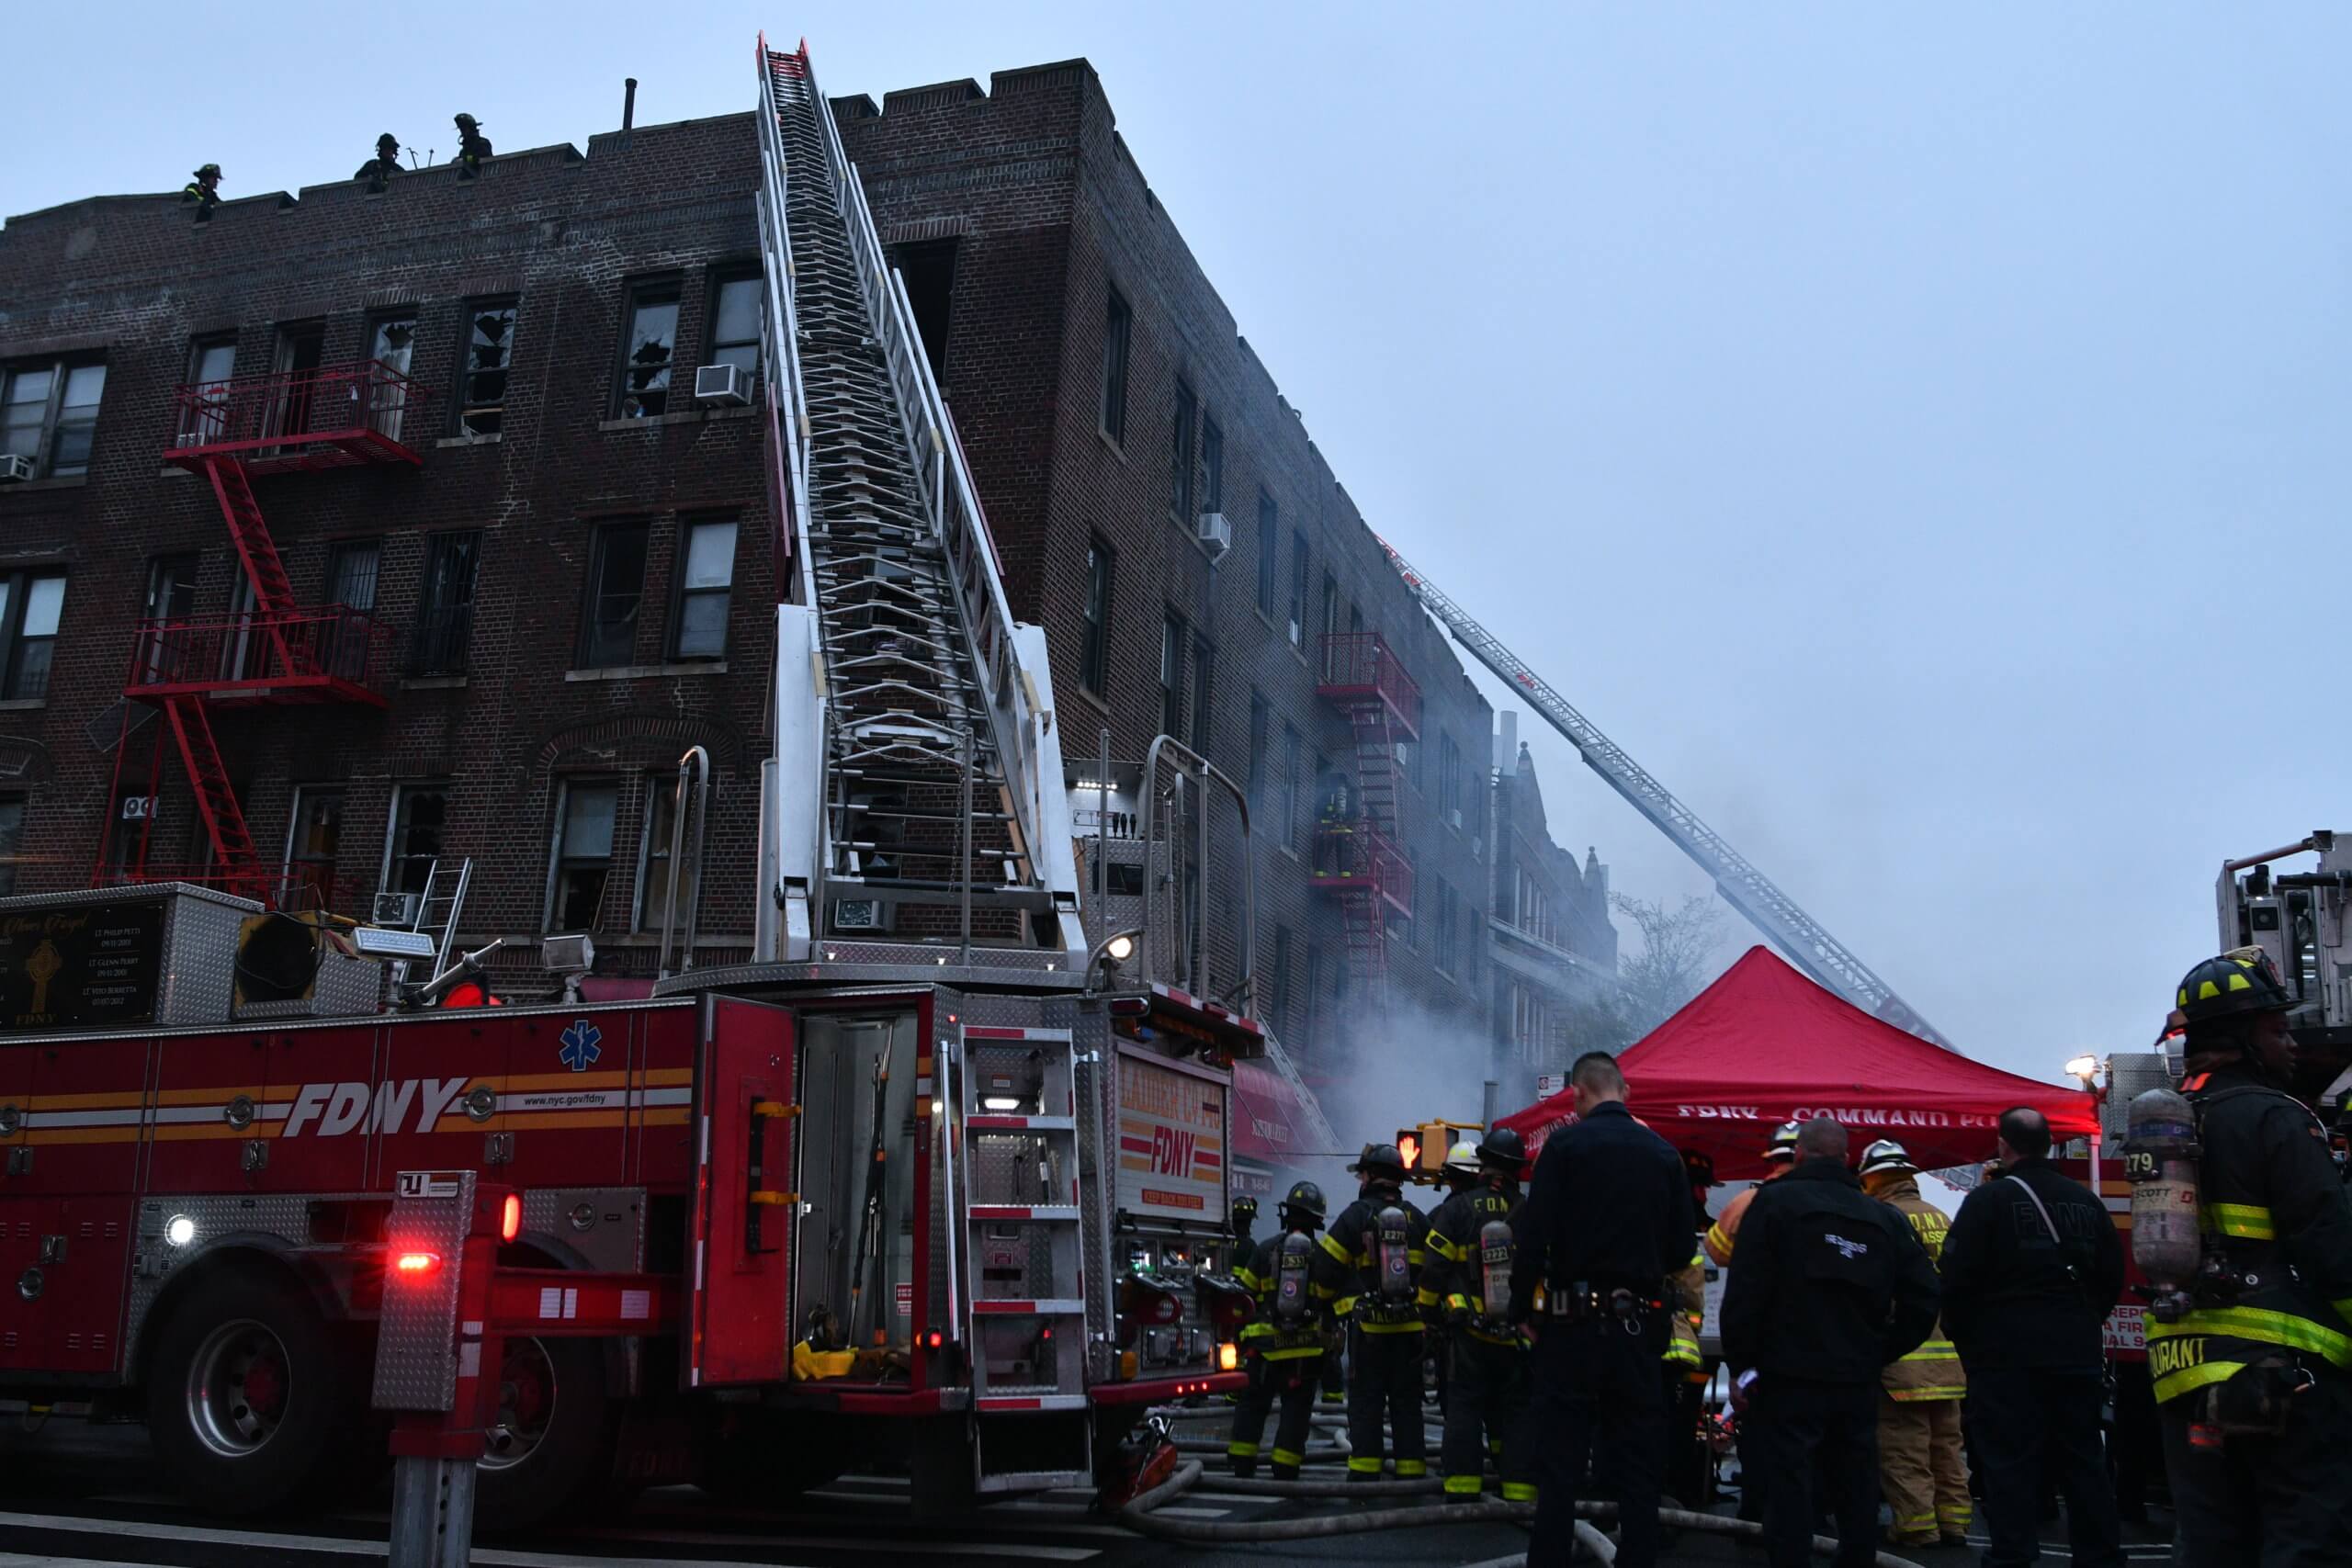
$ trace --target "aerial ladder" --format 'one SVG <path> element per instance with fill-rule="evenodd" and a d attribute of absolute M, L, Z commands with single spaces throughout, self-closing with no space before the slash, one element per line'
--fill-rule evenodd
<path fill-rule="evenodd" d="M 1875 1016 L 1949 1050 L 1954 1047 L 1855 954 L 1613 742 L 1497 637 L 1382 540 L 1381 546 L 1410 591 L 1459 644 L 1526 700 L 1570 742 L 1591 769 L 1712 878 L 1718 893 L 1815 981 Z"/>

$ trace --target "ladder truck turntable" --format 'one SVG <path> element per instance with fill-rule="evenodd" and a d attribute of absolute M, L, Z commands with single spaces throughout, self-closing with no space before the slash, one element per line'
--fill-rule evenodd
<path fill-rule="evenodd" d="M 203 1506 L 248 1514 L 284 1506 L 383 1462 L 390 1410 L 447 1410 L 452 1376 L 481 1384 L 476 1513 L 489 1526 L 522 1526 L 637 1484 L 687 1481 L 771 1500 L 862 1463 L 907 1467 L 922 1505 L 1087 1482 L 1155 1404 L 1240 1387 L 1233 1340 L 1251 1304 L 1227 1273 L 1233 1063 L 1281 1054 L 1249 1011 L 1250 932 L 1231 976 L 1154 977 L 1149 931 L 1089 931 L 1042 629 L 1015 624 L 956 435 L 803 47 L 777 51 L 758 44 L 765 302 L 761 406 L 778 524 L 775 752 L 762 766 L 759 924 L 751 964 L 672 975 L 645 1001 L 383 1009 L 383 971 L 316 931 L 312 976 L 277 1000 L 254 999 L 239 954 L 266 928 L 282 958 L 288 925 L 250 876 L 223 887 L 165 880 L 0 900 L 0 1406 L 36 1421 L 144 1419 L 171 1482 Z M 1151 766 L 1205 815 L 1222 775 L 1163 737 Z M 419 1228 L 433 1199 L 498 1193 L 493 1235 Z M 422 1300 L 473 1303 L 455 1339 L 416 1340 Z M 446 988 L 478 955 L 460 956 L 409 1001 Z"/>

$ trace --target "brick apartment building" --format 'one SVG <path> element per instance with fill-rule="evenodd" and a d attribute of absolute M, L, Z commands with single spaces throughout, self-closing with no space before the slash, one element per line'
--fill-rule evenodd
<path fill-rule="evenodd" d="M 1066 760 L 1083 764 L 1107 725 L 1114 758 L 1136 761 L 1164 729 L 1248 785 L 1258 869 L 1258 1004 L 1311 1080 L 1330 1081 L 1376 1021 L 1421 1049 L 1456 1028 L 1465 1062 L 1486 1049 L 1487 979 L 1480 915 L 1491 880 L 1484 784 L 1492 714 L 1435 626 L 1419 609 L 1136 165 L 1091 66 L 1074 61 L 888 94 L 833 99 L 836 118 L 937 364 L 1006 566 L 1013 615 L 1046 626 Z M 1222 836 L 1209 869 L 1213 952 L 1238 942 L 1238 852 Z M 1346 844 L 1317 843 L 1322 829 L 1375 819 L 1398 853 L 1374 891 Z M 1363 1006 L 1374 943 L 1384 952 L 1385 1012 Z"/>
<path fill-rule="evenodd" d="M 715 773 L 700 926 L 709 962 L 746 955 L 752 931 L 756 807 L 773 643 L 770 509 L 753 409 L 698 409 L 687 396 L 697 363 L 757 359 L 756 150 L 746 116 L 654 127 L 500 157 L 467 182 L 451 166 L 400 175 L 379 194 L 350 180 L 228 200 L 202 224 L 174 196 L 105 196 L 11 219 L 0 232 L 0 447 L 28 478 L 0 485 L 0 891 L 36 892 L 181 867 L 363 915 L 379 886 L 417 889 L 435 857 L 474 859 L 463 933 L 510 937 L 519 970 L 546 930 L 594 929 L 608 975 L 648 974 L 668 866 L 667 784 L 688 745 L 707 747 Z M 232 527 L 203 458 L 230 450 L 249 466 L 257 521 Z M 178 736 L 221 772 L 198 800 Z M 173 623 L 133 648 L 143 618 Z"/>
<path fill-rule="evenodd" d="M 1517 714 L 1504 712 L 1494 739 L 1493 820 L 1495 825 L 1492 894 L 1488 909 L 1495 1077 L 1503 1085 L 1506 1103 L 1527 1103 L 1540 1074 L 1564 1074 L 1576 1056 L 1597 1043 L 1582 1028 L 1594 1007 L 1609 1005 L 1616 989 L 1617 934 L 1610 917 L 1609 873 L 1590 849 L 1583 863 L 1554 841 L 1537 772 L 1527 748 L 1517 739 Z"/>

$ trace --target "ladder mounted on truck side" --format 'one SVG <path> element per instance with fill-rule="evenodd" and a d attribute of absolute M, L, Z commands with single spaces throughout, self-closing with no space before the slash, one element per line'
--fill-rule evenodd
<path fill-rule="evenodd" d="M 978 948 L 996 964 L 1023 951 L 1029 967 L 1067 969 L 1086 952 L 1043 629 L 1012 622 L 988 525 L 899 276 L 889 264 L 831 111 L 811 73 L 807 48 L 775 52 L 760 42 L 760 223 L 767 287 L 763 368 L 781 536 L 775 780 L 767 809 L 783 924 L 770 958 L 803 962 L 831 948 L 845 959 L 892 947 L 955 942 L 966 965 Z"/>
<path fill-rule="evenodd" d="M 1381 539 L 1382 547 L 1409 590 L 1456 641 L 1515 692 L 1519 693 L 1572 744 L 1588 765 L 1713 879 L 1718 893 L 1814 980 L 1873 1015 L 1947 1049 L 1955 1048 L 1856 955 L 1607 737 L 1498 638 Z"/>

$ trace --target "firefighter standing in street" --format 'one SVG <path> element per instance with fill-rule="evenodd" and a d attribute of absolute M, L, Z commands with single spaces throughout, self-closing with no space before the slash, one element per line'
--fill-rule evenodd
<path fill-rule="evenodd" d="M 2352 1562 L 2352 1217 L 2322 1122 L 2284 1090 L 2295 1066 L 2287 1014 L 2293 1001 L 2266 961 L 2243 950 L 2199 964 L 2180 983 L 2177 1003 L 2187 1017 L 2184 1092 L 2196 1111 L 2204 1269 L 2192 1287 L 2190 1310 L 2173 1323 L 2147 1317 L 2148 1348 L 2177 1519 L 2176 1562 L 2182 1568 L 2261 1568 Z"/>
<path fill-rule="evenodd" d="M 1534 1500 L 1535 1492 L 1528 1474 L 1529 1452 L 1521 1429 L 1527 1404 L 1527 1347 L 1525 1337 L 1509 1320 L 1509 1290 L 1515 1248 L 1511 1222 L 1521 1200 L 1517 1179 L 1524 1159 L 1524 1145 L 1516 1131 L 1498 1127 L 1487 1132 L 1464 1162 L 1476 1181 L 1461 1186 L 1430 1218 L 1431 1290 L 1440 1296 L 1449 1331 L 1450 1359 L 1442 1455 L 1446 1494 L 1476 1497 L 1483 1489 L 1485 1461 L 1490 1452 L 1499 1460 L 1503 1499 L 1513 1502 Z M 1465 1144 L 1448 1155 L 1447 1170 L 1453 1174 Z"/>
<path fill-rule="evenodd" d="M 1785 1122 L 1778 1127 L 1761 1156 L 1770 1168 L 1758 1183 L 1731 1197 L 1719 1218 L 1706 1231 L 1703 1245 L 1705 1255 L 1721 1269 L 1731 1263 L 1738 1230 L 1748 1207 L 1763 1186 L 1787 1174 L 1793 1161 L 1798 1127 L 1795 1122 Z"/>
<path fill-rule="evenodd" d="M 1340 1213 L 1322 1237 L 1321 1280 L 1336 1292 L 1335 1311 L 1352 1324 L 1347 1404 L 1351 1450 L 1348 1465 L 1351 1482 L 1381 1478 L 1385 1417 L 1399 1479 L 1426 1476 L 1422 1376 L 1424 1313 L 1437 1299 L 1421 1283 L 1428 1221 L 1400 1195 L 1406 1174 L 1402 1155 L 1395 1144 L 1368 1145 L 1352 1170 L 1364 1179 L 1363 1194 Z"/>
<path fill-rule="evenodd" d="M 1238 1341 L 1248 1361 L 1249 1384 L 1239 1398 L 1227 1454 L 1231 1472 L 1243 1478 L 1255 1474 L 1266 1419 L 1277 1402 L 1282 1406 L 1270 1465 L 1275 1480 L 1297 1480 L 1310 1433 L 1314 1400 L 1324 1348 L 1324 1321 L 1329 1315 L 1329 1288 L 1315 1283 L 1316 1234 L 1326 1218 L 1326 1202 L 1319 1186 L 1304 1180 L 1293 1186 L 1279 1208 L 1280 1231 L 1261 1245 L 1251 1261 L 1235 1270 L 1236 1277 L 1258 1300 L 1258 1314 L 1242 1330 Z"/>
<path fill-rule="evenodd" d="M 1965 1376 L 1957 1351 L 1938 1325 L 1928 1340 L 1883 1370 L 1878 1427 L 1882 1483 L 1892 1517 L 1892 1539 L 1896 1545 L 1962 1545 L 1973 1514 L 1961 1427 L 1961 1402 L 1966 1392 Z M 1903 1213 L 1932 1262 L 1940 1258 L 1949 1222 L 1945 1213 L 1919 1195 L 1917 1167 L 1900 1143 L 1883 1139 L 1866 1147 L 1858 1172 L 1864 1192 Z"/>
<path fill-rule="evenodd" d="M 1674 1150 L 1625 1110 L 1625 1080 L 1611 1056 L 1595 1051 L 1577 1059 L 1569 1077 L 1578 1120 L 1548 1138 L 1519 1215 L 1509 1316 L 1518 1325 L 1535 1317 L 1538 1287 L 1545 1295 L 1534 1348 L 1532 1403 L 1524 1427 L 1539 1495 L 1527 1560 L 1530 1568 L 1566 1568 L 1571 1558 L 1575 1509 L 1592 1458 L 1619 1504 L 1622 1533 L 1615 1561 L 1624 1568 L 1654 1568 L 1659 1548 L 1658 1497 L 1665 1461 L 1665 1418 L 1659 1365 L 1668 1341 L 1666 1303 L 1668 1278 L 1689 1259 L 1693 1227 L 1686 1174 Z"/>
<path fill-rule="evenodd" d="M 1836 1519 L 1838 1568 L 1867 1568 L 1877 1560 L 1877 1387 L 1883 1368 L 1920 1345 L 1935 1328 L 1939 1293 L 1935 1268 L 1902 1214 L 1864 1196 L 1847 1163 L 1849 1134 L 1836 1121 L 1818 1117 L 1801 1127 L 1793 1169 L 1762 1194 L 1749 1211 L 1738 1261 L 1730 1272 L 1721 1312 L 1724 1360 L 1735 1373 L 1735 1398 L 1747 1411 L 1741 1452 L 1767 1474 L 1765 1544 L 1770 1568 L 1804 1568 L 1812 1557 L 1815 1496 Z"/>

